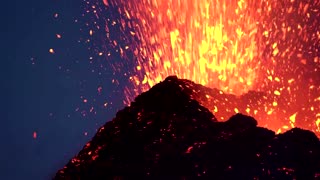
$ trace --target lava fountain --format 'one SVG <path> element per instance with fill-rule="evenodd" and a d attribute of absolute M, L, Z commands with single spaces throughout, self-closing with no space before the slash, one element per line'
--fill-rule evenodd
<path fill-rule="evenodd" d="M 258 101 L 259 107 L 252 107 L 253 102 L 247 102 L 241 105 L 243 110 L 239 107 L 234 107 L 231 111 L 244 113 L 255 117 L 261 125 L 279 132 L 284 129 L 297 126 L 316 132 L 320 132 L 319 126 L 320 122 L 320 47 L 320 1 L 284 0 L 263 0 L 259 1 L 247 0 L 230 1 L 226 0 L 143 0 L 139 1 L 131 0 L 104 0 L 95 2 L 87 1 L 88 13 L 93 12 L 95 18 L 106 22 L 105 35 L 105 53 L 107 59 L 120 58 L 121 62 L 111 62 L 113 70 L 123 73 L 133 85 L 124 88 L 128 103 L 137 95 L 153 86 L 170 75 L 176 75 L 180 78 L 188 79 L 205 86 L 219 89 L 226 93 L 242 96 L 251 91 L 264 92 L 263 101 Z M 212 107 L 207 103 L 203 104 L 217 115 L 219 110 L 227 107 Z M 269 117 L 267 122 L 260 123 L 258 114 L 265 113 Z M 121 70 L 132 66 L 130 72 Z M 100 30 L 100 26 L 95 26 Z"/>
<path fill-rule="evenodd" d="M 137 56 L 137 70 L 142 72 L 132 77 L 137 86 L 141 84 L 146 84 L 150 87 L 167 77 L 169 75 L 176 75 L 181 78 L 188 79 L 209 87 L 216 87 L 224 91 L 238 95 L 244 93 L 253 88 L 259 80 L 259 75 L 261 59 L 262 54 L 257 45 L 261 38 L 257 36 L 260 16 L 257 10 L 263 4 L 258 2 L 233 1 L 229 2 L 225 1 L 213 1 L 209 0 L 199 1 L 190 0 L 184 1 L 175 1 L 160 0 L 156 1 L 141 1 L 137 3 L 133 1 L 126 2 L 122 8 L 128 19 L 135 18 L 137 21 L 132 35 L 137 37 L 140 42 L 140 46 L 135 48 L 135 52 Z"/>

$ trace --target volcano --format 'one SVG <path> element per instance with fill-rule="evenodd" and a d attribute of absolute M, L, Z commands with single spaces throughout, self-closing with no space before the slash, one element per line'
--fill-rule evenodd
<path fill-rule="evenodd" d="M 320 178 L 320 142 L 318 138 L 313 132 L 297 128 L 293 128 L 283 133 L 277 134 L 273 131 L 258 126 L 258 122 L 253 117 L 220 108 L 216 115 L 206 108 L 209 103 L 218 105 L 224 102 L 224 107 L 232 108 L 231 105 L 240 103 L 244 101 L 258 101 L 265 96 L 261 93 L 255 93 L 239 97 L 226 94 L 216 89 L 211 89 L 174 76 L 170 76 L 147 91 L 136 97 L 132 104 L 119 111 L 114 119 L 101 127 L 91 141 L 55 175 L 54 179 L 106 179 L 139 178 L 164 178 L 187 179 L 195 177 L 203 177 L 217 179 L 309 179 Z M 222 116 L 225 120 L 221 121 Z"/>

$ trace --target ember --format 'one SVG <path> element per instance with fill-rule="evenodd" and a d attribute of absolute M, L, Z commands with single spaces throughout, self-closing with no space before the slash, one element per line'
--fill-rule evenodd
<path fill-rule="evenodd" d="M 219 120 L 226 120 L 228 116 L 221 114 L 225 109 L 230 113 L 243 113 L 254 117 L 259 120 L 259 125 L 270 128 L 279 133 L 294 127 L 300 127 L 320 133 L 320 64 L 319 60 L 320 34 L 320 1 L 283 0 L 275 1 L 267 0 L 257 1 L 195 0 L 177 1 L 157 0 L 153 1 L 115 0 L 98 1 L 87 1 L 87 13 L 93 13 L 98 22 L 104 21 L 106 25 L 104 39 L 106 36 L 105 52 L 98 51 L 97 56 L 104 54 L 111 63 L 114 72 L 118 72 L 131 81 L 132 85 L 125 88 L 126 97 L 125 102 L 128 106 L 135 96 L 145 91 L 168 76 L 173 74 L 184 79 L 188 79 L 205 86 L 219 89 L 222 95 L 233 94 L 241 98 L 247 97 L 251 99 L 240 103 L 229 102 L 225 99 L 218 100 L 209 98 L 199 101 L 213 112 Z M 102 27 L 95 21 L 96 30 L 90 27 L 90 32 L 97 31 Z M 207 92 L 195 92 L 197 97 L 205 96 Z M 120 58 L 124 61 L 114 63 L 114 58 Z M 128 67 L 132 67 L 130 72 L 121 72 Z"/>

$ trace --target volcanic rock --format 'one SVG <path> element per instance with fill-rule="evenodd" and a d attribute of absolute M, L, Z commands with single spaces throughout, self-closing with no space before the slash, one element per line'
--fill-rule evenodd
<path fill-rule="evenodd" d="M 139 95 L 131 105 L 118 112 L 115 118 L 101 127 L 91 141 L 86 144 L 79 154 L 69 161 L 65 167 L 58 171 L 54 179 L 93 179 L 152 178 L 165 179 L 169 178 L 180 179 L 188 179 L 196 177 L 204 177 L 214 179 L 312 179 L 320 178 L 320 141 L 313 132 L 295 128 L 282 134 L 276 135 L 273 131 L 257 126 L 257 122 L 254 118 L 241 114 L 235 114 L 228 120 L 224 122 L 218 122 L 215 116 L 206 108 L 199 103 L 194 96 L 197 90 L 194 83 L 172 76 L 159 83 L 146 92 Z M 219 94 L 219 90 L 209 89 L 214 91 Z"/>

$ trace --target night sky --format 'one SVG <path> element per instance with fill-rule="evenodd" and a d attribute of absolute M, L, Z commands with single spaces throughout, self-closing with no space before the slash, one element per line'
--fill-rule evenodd
<path fill-rule="evenodd" d="M 2 105 L 3 115 L 1 132 L 2 142 L 0 151 L 1 155 L 0 180 L 27 179 L 51 179 L 58 169 L 62 168 L 93 136 L 97 128 L 114 117 L 116 112 L 124 106 L 121 100 L 123 88 L 112 83 L 112 73 L 106 62 L 103 73 L 94 70 L 103 63 L 103 57 L 90 60 L 90 43 L 85 43 L 85 37 L 89 35 L 89 29 L 86 29 L 85 22 L 90 22 L 90 17 L 81 16 L 85 10 L 83 1 L 69 0 L 31 0 L 29 1 L 6 1 L 2 3 L 4 20 L 2 24 L 2 33 L 4 41 L 1 48 L 1 52 L 4 64 L 2 72 L 5 84 L 2 88 L 7 93 L 3 93 L 5 101 Z M 50 47 L 54 49 L 54 54 L 49 52 Z M 56 34 L 61 35 L 59 39 Z"/>
<path fill-rule="evenodd" d="M 79 152 L 82 148 L 94 135 L 97 129 L 115 116 L 116 112 L 124 107 L 124 102 L 130 101 L 124 93 L 128 91 L 131 96 L 135 89 L 139 93 L 143 88 L 135 86 L 133 82 L 129 82 L 129 77 L 141 75 L 141 82 L 146 77 L 142 72 L 154 72 L 155 76 L 160 72 L 165 75 L 171 75 L 169 71 L 149 67 L 151 62 L 148 58 L 144 58 L 144 49 L 152 58 L 155 46 L 149 38 L 146 50 L 138 34 L 149 36 L 154 32 L 147 27 L 153 27 L 160 37 L 167 37 L 167 30 L 165 25 L 162 31 L 158 31 L 159 26 L 157 21 L 151 21 L 145 24 L 145 28 L 140 31 L 131 27 L 122 28 L 122 20 L 139 25 L 139 21 L 127 17 L 126 13 L 119 13 L 118 7 L 113 7 L 107 10 L 102 0 L 97 1 L 85 0 L 37 0 L 21 1 L 13 0 L 2 2 L 3 9 L 0 13 L 2 18 L 1 32 L 2 40 L 1 46 L 2 68 L 1 72 L 3 101 L 1 107 L 2 121 L 0 133 L 2 140 L 0 151 L 0 180 L 41 179 L 49 179 L 73 157 Z M 288 102 L 299 102 L 299 98 L 309 102 L 310 109 L 315 117 L 318 112 L 319 82 L 319 44 L 318 37 L 319 12 L 316 4 L 311 5 L 307 4 L 303 8 L 297 3 L 291 3 L 296 6 L 291 13 L 276 4 L 273 13 L 265 17 L 264 23 L 271 26 L 267 32 L 271 32 L 265 51 L 270 54 L 273 50 L 288 52 L 293 51 L 282 58 L 278 52 L 273 56 L 278 61 L 265 61 L 263 72 L 270 69 L 276 72 L 274 76 L 283 76 L 283 82 L 287 82 L 298 95 L 289 96 L 284 100 Z M 280 26 L 273 25 L 285 23 L 289 26 L 298 22 L 303 26 L 294 28 L 287 38 L 278 42 L 281 33 Z M 279 81 L 266 81 L 269 74 L 264 73 L 263 82 L 267 82 L 265 87 L 272 95 L 273 89 L 286 85 Z M 147 12 L 144 4 L 138 4 L 136 11 Z M 121 48 L 126 46 L 129 49 L 122 58 Z M 304 11 L 311 13 L 311 19 L 304 15 Z M 295 61 L 290 61 L 293 52 L 296 56 Z M 135 48 L 140 49 L 139 55 L 135 55 Z M 138 70 L 138 65 L 144 65 L 142 71 Z M 179 13 L 180 11 L 173 7 L 172 11 Z M 292 77 L 295 80 L 293 84 L 289 83 Z M 280 12 L 287 16 L 276 16 Z M 269 23 L 268 18 L 272 19 L 275 23 Z M 120 2 L 126 5 L 128 1 L 124 0 Z M 166 43 L 159 43 L 162 49 Z M 147 80 L 157 80 L 156 76 Z M 169 46 L 163 50 L 171 50 Z M 303 92 L 309 92 L 308 97 Z M 302 103 L 297 103 L 299 108 Z"/>

